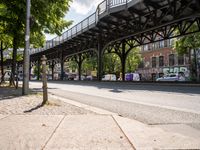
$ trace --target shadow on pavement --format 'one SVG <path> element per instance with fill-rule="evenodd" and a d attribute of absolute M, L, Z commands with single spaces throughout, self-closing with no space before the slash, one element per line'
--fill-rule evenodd
<path fill-rule="evenodd" d="M 20 88 L 16 89 L 13 87 L 0 87 L 0 101 L 7 99 L 11 99 L 17 97 L 22 96 L 22 89 Z"/>
<path fill-rule="evenodd" d="M 17 97 L 21 97 L 22 95 L 22 88 L 19 88 L 17 89 L 13 87 L 0 87 L 0 101 L 2 101 L 8 99 L 12 99 Z M 40 88 L 36 89 L 30 89 L 32 90 L 28 93 L 31 94 L 37 94 L 42 92 L 42 89 L 38 89 Z"/>
<path fill-rule="evenodd" d="M 29 110 L 25 110 L 24 113 L 31 113 L 33 111 L 38 109 L 42 107 L 43 105 L 40 104 L 36 106 L 37 107 L 32 108 Z"/>

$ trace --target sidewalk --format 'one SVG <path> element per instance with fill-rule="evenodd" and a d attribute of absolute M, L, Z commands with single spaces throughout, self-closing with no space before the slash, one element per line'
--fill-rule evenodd
<path fill-rule="evenodd" d="M 50 104 L 43 107 L 37 107 L 42 101 L 41 94 L 37 94 L 21 97 L 17 91 L 14 95 L 9 95 L 10 89 L 0 88 L 0 149 L 5 150 L 20 149 L 18 150 L 36 149 L 55 150 L 53 149 L 86 150 L 105 150 L 103 149 L 116 150 L 149 149 L 200 149 L 200 131 L 193 128 L 178 126 L 177 128 L 177 132 L 171 129 L 166 129 L 149 126 L 137 121 L 121 117 L 114 113 L 82 104 L 80 103 L 65 99 L 56 96 L 50 95 Z M 181 132 L 178 132 L 178 130 L 185 130 L 185 133 Z"/>

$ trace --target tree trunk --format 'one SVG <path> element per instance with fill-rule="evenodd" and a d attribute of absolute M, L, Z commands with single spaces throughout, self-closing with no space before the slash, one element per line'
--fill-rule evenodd
<path fill-rule="evenodd" d="M 17 41 L 17 37 L 18 36 L 14 35 L 13 40 L 13 50 L 12 65 L 11 75 L 10 82 L 10 86 L 13 85 L 15 86 L 15 82 L 14 84 L 15 80 L 16 68 L 16 63 L 17 59 L 16 61 L 17 56 L 17 52 L 18 46 Z"/>
<path fill-rule="evenodd" d="M 4 71 L 3 58 L 3 42 L 1 42 L 1 50 L 0 48 L 1 54 L 1 83 L 5 81 L 4 78 Z"/>

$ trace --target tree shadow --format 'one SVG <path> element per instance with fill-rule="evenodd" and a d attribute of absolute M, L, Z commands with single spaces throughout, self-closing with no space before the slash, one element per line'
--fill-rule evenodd
<path fill-rule="evenodd" d="M 44 106 L 41 104 L 40 104 L 35 107 L 28 110 L 25 110 L 24 113 L 30 113 Z"/>
<path fill-rule="evenodd" d="M 13 87 L 0 87 L 0 101 L 8 99 L 10 99 L 22 96 L 22 89 L 20 88 L 17 89 Z"/>
<path fill-rule="evenodd" d="M 13 87 L 8 87 L 9 86 L 5 87 L 0 87 L 0 101 L 11 99 L 19 97 L 22 97 L 22 88 L 18 87 L 20 88 L 17 89 Z M 29 95 L 31 95 L 38 94 L 42 92 L 42 89 L 40 88 L 34 88 L 36 89 L 32 89 L 29 91 Z"/>

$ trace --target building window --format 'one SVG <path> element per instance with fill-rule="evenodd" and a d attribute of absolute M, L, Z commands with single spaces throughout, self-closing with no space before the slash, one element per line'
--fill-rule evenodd
<path fill-rule="evenodd" d="M 156 68 L 156 57 L 152 57 L 152 68 Z"/>
<path fill-rule="evenodd" d="M 164 41 L 162 40 L 163 41 L 159 41 L 159 48 L 163 48 L 164 46 Z"/>
<path fill-rule="evenodd" d="M 144 45 L 143 47 L 144 51 L 148 51 L 148 45 Z"/>
<path fill-rule="evenodd" d="M 169 46 L 173 46 L 174 44 L 174 39 L 170 39 L 169 42 Z"/>
<path fill-rule="evenodd" d="M 175 61 L 174 56 L 174 54 L 170 54 L 169 57 L 169 66 L 174 66 Z"/>
<path fill-rule="evenodd" d="M 169 43 L 168 45 L 169 41 L 170 40 L 165 40 L 164 43 L 164 47 L 168 47 Z"/>
<path fill-rule="evenodd" d="M 184 65 L 184 56 L 182 55 L 178 55 L 178 65 Z"/>
<path fill-rule="evenodd" d="M 159 56 L 159 67 L 165 66 L 164 65 L 164 56 Z"/>
<path fill-rule="evenodd" d="M 154 48 L 157 49 L 159 48 L 159 42 L 155 42 L 154 44 Z"/>

